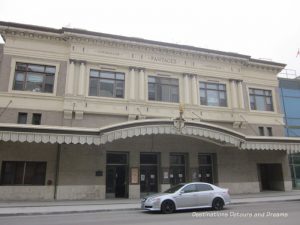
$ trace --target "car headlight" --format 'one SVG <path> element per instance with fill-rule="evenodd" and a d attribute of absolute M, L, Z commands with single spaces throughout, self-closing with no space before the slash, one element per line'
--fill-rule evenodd
<path fill-rule="evenodd" d="M 148 199 L 149 203 L 155 204 L 160 203 L 160 198 L 152 198 Z"/>

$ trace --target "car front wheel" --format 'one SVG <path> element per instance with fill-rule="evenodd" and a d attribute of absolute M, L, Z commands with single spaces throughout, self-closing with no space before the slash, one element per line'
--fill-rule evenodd
<path fill-rule="evenodd" d="M 212 207 L 214 210 L 222 210 L 224 206 L 224 202 L 221 198 L 217 198 L 213 200 Z"/>
<path fill-rule="evenodd" d="M 161 205 L 161 212 L 165 214 L 169 214 L 174 212 L 175 210 L 175 206 L 174 202 L 170 200 L 168 200 L 164 201 Z"/>

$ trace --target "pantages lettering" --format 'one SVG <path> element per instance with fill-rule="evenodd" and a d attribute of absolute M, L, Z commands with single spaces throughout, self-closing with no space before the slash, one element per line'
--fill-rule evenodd
<path fill-rule="evenodd" d="M 176 59 L 161 57 L 163 56 L 150 56 L 150 60 L 154 61 L 155 62 L 167 63 L 172 64 L 176 64 Z"/>

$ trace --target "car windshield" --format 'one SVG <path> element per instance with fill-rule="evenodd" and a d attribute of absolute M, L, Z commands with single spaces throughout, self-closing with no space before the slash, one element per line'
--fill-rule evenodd
<path fill-rule="evenodd" d="M 173 187 L 172 187 L 164 192 L 165 193 L 174 193 L 184 186 L 184 184 L 179 184 L 177 185 Z"/>

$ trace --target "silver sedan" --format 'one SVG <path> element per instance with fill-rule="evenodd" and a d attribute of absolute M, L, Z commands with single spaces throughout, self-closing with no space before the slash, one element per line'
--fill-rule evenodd
<path fill-rule="evenodd" d="M 198 182 L 192 182 L 194 183 L 179 184 L 169 189 L 164 192 L 148 196 L 142 199 L 141 204 L 141 208 L 145 210 L 156 211 L 160 211 L 163 213 L 172 213 L 177 210 L 187 209 L 202 208 L 212 208 L 216 210 L 221 210 L 226 205 L 230 203 L 230 198 L 229 194 L 228 189 L 224 189 L 208 183 Z"/>

